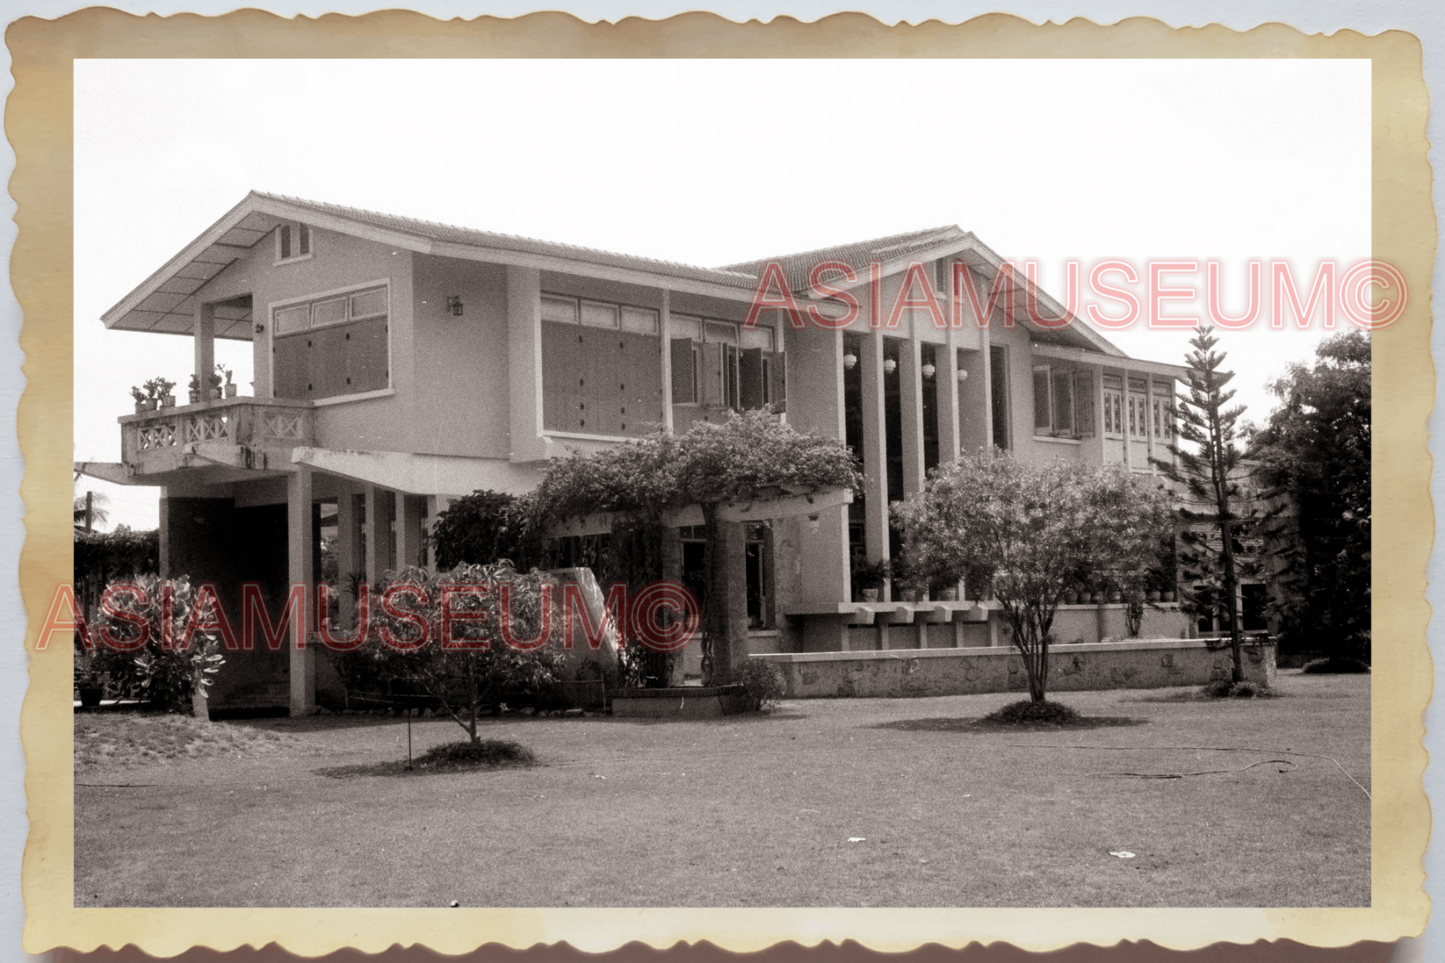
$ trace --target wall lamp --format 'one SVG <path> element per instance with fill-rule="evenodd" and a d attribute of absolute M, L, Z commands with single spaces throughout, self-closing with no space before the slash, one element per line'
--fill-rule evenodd
<path fill-rule="evenodd" d="M 967 380 L 968 376 L 967 370 L 960 368 L 957 373 L 957 380 L 961 383 Z"/>
<path fill-rule="evenodd" d="M 859 357 L 850 350 L 843 355 L 842 362 L 845 370 L 852 370 L 856 365 Z"/>
<path fill-rule="evenodd" d="M 464 306 L 459 296 L 448 296 L 446 302 L 447 310 L 454 316 L 462 316 L 464 312 Z"/>
<path fill-rule="evenodd" d="M 920 367 L 920 371 L 924 379 L 932 379 L 936 372 L 936 366 L 930 363 L 926 363 Z"/>
<path fill-rule="evenodd" d="M 258 322 L 254 324 L 254 333 L 259 334 L 264 333 L 265 327 L 263 323 Z"/>
<path fill-rule="evenodd" d="M 885 374 L 892 375 L 896 370 L 898 366 L 898 361 L 892 358 L 886 358 L 883 363 L 883 367 Z"/>
<path fill-rule="evenodd" d="M 810 532 L 815 533 L 819 532 L 820 520 L 820 514 L 812 514 L 808 516 L 807 515 Z"/>

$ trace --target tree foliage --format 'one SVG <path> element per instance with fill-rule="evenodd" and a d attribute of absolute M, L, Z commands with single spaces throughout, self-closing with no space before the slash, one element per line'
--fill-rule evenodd
<path fill-rule="evenodd" d="M 1142 583 L 1173 523 L 1170 500 L 1165 492 L 1117 467 L 1098 468 L 1067 461 L 1032 463 L 982 454 L 938 468 L 924 490 L 894 509 L 904 531 L 904 552 L 910 566 L 935 581 L 955 580 L 966 572 L 988 579 L 1025 665 L 1032 701 L 1044 701 L 1048 679 L 1048 654 L 1055 611 L 1067 592 L 1081 588 L 1088 581 L 1117 585 Z"/>
<path fill-rule="evenodd" d="M 407 594 L 393 594 L 393 605 L 371 604 L 369 632 L 358 650 L 348 653 L 342 663 L 351 683 L 403 682 L 417 687 L 437 700 L 475 744 L 478 740 L 478 720 L 487 696 L 503 689 L 533 690 L 553 680 L 561 658 L 554 643 L 563 630 L 551 581 L 541 572 L 520 573 L 505 560 L 489 565 L 462 565 L 436 576 L 415 566 L 396 573 L 389 572 L 378 590 L 378 599 L 394 586 L 408 586 Z M 442 623 L 447 613 L 454 619 L 448 627 Z"/>
<path fill-rule="evenodd" d="M 668 510 L 696 504 L 702 509 L 705 533 L 704 564 L 706 591 L 702 601 L 704 683 L 719 684 L 733 681 L 723 566 L 717 557 L 719 505 L 753 501 L 774 487 L 810 490 L 859 487 L 861 479 L 854 456 L 841 442 L 795 431 L 765 410 L 732 415 L 724 424 L 698 423 L 681 436 L 661 432 L 590 454 L 575 453 L 550 463 L 543 481 L 528 498 L 530 514 L 540 528 L 544 520 L 608 512 L 627 513 L 655 520 Z"/>
<path fill-rule="evenodd" d="M 1277 600 L 1283 643 L 1299 649 L 1322 651 L 1335 658 L 1369 660 L 1371 600 L 1371 360 L 1369 339 L 1359 331 L 1332 336 L 1318 346 L 1314 365 L 1294 364 L 1268 387 L 1280 402 L 1267 424 L 1253 435 L 1251 455 L 1259 460 L 1268 498 L 1279 507 L 1266 521 L 1266 537 L 1272 556 L 1279 562 L 1282 591 Z"/>
<path fill-rule="evenodd" d="M 524 569 L 541 563 L 541 546 L 528 519 L 524 506 L 516 496 L 489 490 L 478 490 L 458 500 L 438 515 L 431 534 L 438 568 L 448 570 L 462 564 L 485 565 L 505 558 Z"/>
<path fill-rule="evenodd" d="M 1233 682 L 1243 681 L 1241 615 L 1238 604 L 1240 579 L 1256 564 L 1244 548 L 1244 541 L 1253 536 L 1257 527 L 1252 495 L 1241 485 L 1247 478 L 1237 425 L 1244 406 L 1226 407 L 1236 392 L 1226 387 L 1235 375 L 1220 368 L 1226 356 L 1213 350 L 1218 343 L 1212 328 L 1202 327 L 1189 342 L 1193 350 L 1185 358 L 1188 369 L 1188 394 L 1177 404 L 1178 439 L 1165 446 L 1173 459 L 1153 461 L 1162 474 L 1182 489 L 1180 545 L 1179 555 L 1182 609 L 1199 617 L 1220 618 L 1230 627 Z"/>

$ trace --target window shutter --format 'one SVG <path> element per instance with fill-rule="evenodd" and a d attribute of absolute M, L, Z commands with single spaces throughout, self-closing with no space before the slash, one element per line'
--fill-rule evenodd
<path fill-rule="evenodd" d="M 764 383 L 764 374 L 763 353 L 761 349 L 744 349 L 741 353 L 740 370 L 741 390 L 740 399 L 742 408 L 746 410 L 760 408 L 766 403 L 766 389 Z"/>
<path fill-rule="evenodd" d="M 671 362 L 672 404 L 692 404 L 698 401 L 694 389 L 696 379 L 694 368 L 693 341 L 689 339 L 674 339 L 670 342 Z"/>
<path fill-rule="evenodd" d="M 701 384 L 702 402 L 710 406 L 722 406 L 724 402 L 723 359 L 722 344 L 706 343 L 702 346 L 702 362 L 699 380 Z"/>
<path fill-rule="evenodd" d="M 1092 371 L 1080 371 L 1075 374 L 1074 383 L 1074 393 L 1076 424 L 1076 431 L 1081 436 L 1092 436 L 1095 432 L 1095 395 Z"/>
<path fill-rule="evenodd" d="M 1051 414 L 1049 372 L 1048 368 L 1035 368 L 1033 372 L 1034 402 L 1034 428 L 1036 433 L 1047 433 L 1051 427 Z"/>

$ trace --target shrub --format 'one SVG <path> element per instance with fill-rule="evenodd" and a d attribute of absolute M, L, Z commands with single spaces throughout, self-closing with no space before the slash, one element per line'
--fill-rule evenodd
<path fill-rule="evenodd" d="M 1274 694 L 1267 685 L 1249 681 L 1233 682 L 1227 679 L 1219 679 L 1211 682 L 1204 687 L 1202 694 L 1208 698 L 1252 698 L 1268 697 Z"/>
<path fill-rule="evenodd" d="M 111 688 L 119 697 L 139 699 L 168 712 L 191 714 L 193 694 L 204 691 L 225 659 L 219 654 L 219 640 L 214 634 L 197 631 L 183 650 L 187 625 L 211 623 L 215 616 L 209 610 L 215 603 L 213 595 L 207 594 L 198 601 L 188 579 L 162 580 L 157 576 L 140 576 L 127 583 L 138 591 L 113 593 L 108 607 L 103 606 L 96 624 L 97 635 L 89 641 L 96 652 L 91 663 L 92 672 L 109 674 Z M 123 651 L 103 643 L 99 633 L 103 630 L 122 644 L 146 638 L 135 650 Z M 170 624 L 162 625 L 162 598 L 170 596 Z"/>
<path fill-rule="evenodd" d="M 744 687 L 746 707 L 748 711 L 769 711 L 776 708 L 786 689 L 785 682 L 781 671 L 775 666 L 761 660 L 749 659 L 742 667 L 738 680 Z"/>
<path fill-rule="evenodd" d="M 1305 664 L 1301 671 L 1305 674 L 1332 674 L 1369 673 L 1371 669 L 1369 663 L 1359 659 L 1339 656 L 1311 660 Z"/>
<path fill-rule="evenodd" d="M 535 757 L 531 751 L 515 742 L 507 740 L 484 739 L 476 742 L 466 741 L 448 743 L 434 747 L 417 758 L 415 765 L 420 768 L 493 768 L 507 766 L 530 766 L 535 764 Z"/>
<path fill-rule="evenodd" d="M 1035 701 L 1031 699 L 1012 703 L 986 716 L 984 722 L 1008 725 L 1054 725 L 1059 726 L 1077 722 L 1080 718 L 1077 711 L 1065 705 L 1050 701 Z"/>

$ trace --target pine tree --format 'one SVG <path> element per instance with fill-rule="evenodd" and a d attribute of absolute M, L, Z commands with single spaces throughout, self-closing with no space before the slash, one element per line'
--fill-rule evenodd
<path fill-rule="evenodd" d="M 1242 542 L 1253 530 L 1254 514 L 1241 487 L 1243 454 L 1237 444 L 1236 423 L 1244 411 L 1243 406 L 1225 408 L 1236 392 L 1225 388 L 1235 374 L 1221 370 L 1226 354 L 1213 350 L 1218 343 L 1211 327 L 1204 327 L 1189 341 L 1193 350 L 1185 358 L 1188 369 L 1188 395 L 1177 404 L 1178 431 L 1176 440 L 1166 446 L 1173 460 L 1153 460 L 1162 474 L 1181 488 L 1186 502 L 1178 511 L 1181 523 L 1179 559 L 1182 571 L 1181 599 L 1187 611 L 1198 616 L 1225 615 L 1229 628 L 1233 682 L 1244 681 L 1239 600 L 1240 577 L 1252 564 L 1241 556 Z"/>

